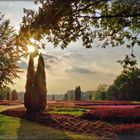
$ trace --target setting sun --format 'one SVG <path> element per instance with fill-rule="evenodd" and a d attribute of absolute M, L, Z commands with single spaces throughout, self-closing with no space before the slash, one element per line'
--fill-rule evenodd
<path fill-rule="evenodd" d="M 34 46 L 27 45 L 28 51 L 30 53 L 34 52 L 35 50 Z"/>

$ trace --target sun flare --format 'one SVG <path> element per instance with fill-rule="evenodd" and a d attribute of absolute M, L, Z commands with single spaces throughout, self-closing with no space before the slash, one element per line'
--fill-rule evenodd
<path fill-rule="evenodd" d="M 35 50 L 34 46 L 27 45 L 28 51 L 29 53 L 33 53 Z"/>

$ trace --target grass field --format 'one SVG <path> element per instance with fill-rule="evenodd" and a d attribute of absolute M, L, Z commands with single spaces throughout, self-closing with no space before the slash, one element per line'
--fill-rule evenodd
<path fill-rule="evenodd" d="M 74 108 L 70 108 L 62 107 L 60 108 L 52 107 L 50 111 L 48 112 L 51 114 L 59 114 L 70 115 L 79 116 L 83 114 L 86 110 L 87 109 Z"/>
<path fill-rule="evenodd" d="M 4 115 L 0 115 L 0 140 L 24 140 L 28 139 L 39 140 L 75 140 L 97 140 L 97 137 L 86 135 L 76 134 L 71 132 L 65 131 L 63 131 L 56 129 L 48 127 L 38 124 L 21 119 L 13 117 L 6 116 Z M 0 106 L 0 111 L 2 111 L 6 108 Z"/>

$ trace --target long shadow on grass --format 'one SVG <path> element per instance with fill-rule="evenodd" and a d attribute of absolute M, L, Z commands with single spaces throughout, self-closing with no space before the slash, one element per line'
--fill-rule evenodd
<path fill-rule="evenodd" d="M 27 121 L 23 119 L 21 119 L 20 122 L 20 127 L 17 132 L 17 139 L 15 140 L 68 140 L 70 139 L 68 135 L 67 136 L 66 132 L 61 131 L 48 127 L 46 127 L 42 125 L 38 124 L 34 122 Z"/>
<path fill-rule="evenodd" d="M 140 135 L 133 135 L 133 136 L 128 134 L 128 135 L 119 136 L 119 140 L 140 140 Z"/>

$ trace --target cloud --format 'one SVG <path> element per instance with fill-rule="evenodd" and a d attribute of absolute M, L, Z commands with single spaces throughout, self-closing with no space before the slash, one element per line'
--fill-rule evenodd
<path fill-rule="evenodd" d="M 51 55 L 47 54 L 43 54 L 44 59 L 45 67 L 48 69 L 52 68 L 54 65 L 58 64 L 59 61 L 58 57 Z"/>
<path fill-rule="evenodd" d="M 52 55 L 44 54 L 43 54 L 45 66 L 48 70 L 49 69 L 54 65 L 56 65 L 59 61 L 60 60 L 56 57 Z M 27 69 L 28 65 L 27 63 L 29 63 L 23 60 L 22 59 L 19 63 L 18 61 L 18 66 L 22 69 Z M 38 58 L 36 58 L 34 59 L 35 65 L 36 68 L 38 62 Z"/>
<path fill-rule="evenodd" d="M 14 1 L 4 0 L 6 1 L 0 1 L 0 13 L 1 11 L 3 15 L 4 14 L 6 19 L 8 19 L 12 22 L 10 22 L 12 26 L 14 26 L 15 29 L 19 29 L 19 26 L 23 16 L 24 15 L 23 8 L 29 9 L 33 9 L 36 10 L 37 8 L 37 7 L 34 3 L 33 1 L 25 0 L 27 1 L 20 0 L 22 1 L 16 1 L 12 0 Z"/>
<path fill-rule="evenodd" d="M 18 66 L 22 69 L 27 69 L 28 66 L 26 62 L 24 61 L 20 61 L 19 63 L 18 61 Z"/>
<path fill-rule="evenodd" d="M 104 77 L 107 76 L 113 77 L 117 74 L 113 71 L 112 71 L 110 67 L 107 66 L 109 65 L 104 65 L 101 63 L 91 60 L 90 59 L 90 63 L 87 56 L 83 58 L 81 53 L 79 52 L 67 52 L 59 54 L 52 55 L 54 54 L 44 54 L 45 63 L 47 72 L 48 74 L 51 78 L 60 79 L 66 79 L 71 77 L 72 76 L 78 76 L 91 78 L 88 76 L 94 76 L 96 75 Z M 88 63 L 87 61 L 88 59 Z"/>
<path fill-rule="evenodd" d="M 85 74 L 95 74 L 96 72 L 89 69 L 84 68 L 80 67 L 72 67 L 71 69 L 67 69 L 66 72 L 71 73 Z"/>
<path fill-rule="evenodd" d="M 53 60 L 57 60 L 59 59 L 55 56 L 47 54 L 43 54 L 44 59 L 46 59 L 46 60 L 48 59 L 51 60 L 49 59 Z"/>

